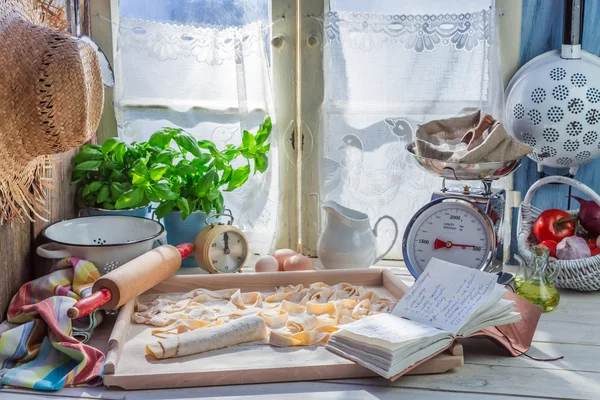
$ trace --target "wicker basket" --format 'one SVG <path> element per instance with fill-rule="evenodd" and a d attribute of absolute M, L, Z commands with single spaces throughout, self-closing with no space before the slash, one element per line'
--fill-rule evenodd
<path fill-rule="evenodd" d="M 600 196 L 587 186 L 573 179 L 560 176 L 551 176 L 539 180 L 532 185 L 526 194 L 519 211 L 518 228 L 518 252 L 529 266 L 534 256 L 529 248 L 536 242 L 531 232 L 533 223 L 541 211 L 530 204 L 531 200 L 536 191 L 541 187 L 548 184 L 557 183 L 567 184 L 581 191 L 596 203 L 600 204 Z M 551 267 L 559 270 L 558 274 L 553 283 L 558 287 L 580 291 L 592 291 L 600 289 L 600 255 L 574 260 L 558 260 L 554 258 L 550 258 Z M 576 215 L 579 210 L 569 210 L 569 214 Z"/>

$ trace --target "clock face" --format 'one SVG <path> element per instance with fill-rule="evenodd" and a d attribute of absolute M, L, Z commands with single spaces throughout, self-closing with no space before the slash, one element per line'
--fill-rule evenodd
<path fill-rule="evenodd" d="M 235 272 L 242 268 L 248 252 L 245 239 L 238 232 L 232 231 L 222 233 L 216 238 L 211 245 L 209 253 L 211 263 L 216 270 L 223 273 L 228 273 Z"/>

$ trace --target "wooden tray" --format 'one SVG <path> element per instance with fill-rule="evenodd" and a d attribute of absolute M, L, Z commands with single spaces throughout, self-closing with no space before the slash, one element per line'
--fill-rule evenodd
<path fill-rule="evenodd" d="M 327 350 L 323 346 L 280 348 L 262 345 L 237 346 L 188 356 L 162 360 L 155 360 L 145 356 L 144 346 L 150 341 L 157 340 L 150 335 L 151 326 L 130 323 L 134 308 L 134 301 L 130 301 L 121 308 L 110 338 L 104 371 L 104 385 L 117 386 L 127 389 L 145 389 L 187 387 L 328 379 L 370 377 L 378 375 L 369 370 Z M 408 288 L 391 270 L 377 268 L 360 270 L 312 271 L 265 273 L 257 274 L 197 275 L 173 276 L 139 297 L 143 300 L 158 293 L 184 293 L 196 288 L 203 288 L 213 290 L 238 287 L 243 291 L 272 291 L 276 286 L 302 284 L 307 286 L 315 282 L 323 282 L 330 285 L 345 282 L 375 289 L 380 295 L 399 300 Z M 464 363 L 461 344 L 456 343 L 451 349 L 414 368 L 408 374 L 424 374 L 443 373 Z"/>

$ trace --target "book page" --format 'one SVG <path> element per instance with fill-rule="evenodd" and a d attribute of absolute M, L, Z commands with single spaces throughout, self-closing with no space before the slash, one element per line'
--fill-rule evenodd
<path fill-rule="evenodd" d="M 490 298 L 497 289 L 497 276 L 489 273 L 432 258 L 429 262 L 425 270 L 410 289 L 397 304 L 391 314 L 402 317 L 457 334 L 478 310 L 485 306 L 489 306 Z"/>
<path fill-rule="evenodd" d="M 339 331 L 334 333 L 331 337 L 346 337 L 353 340 L 381 347 L 393 351 L 407 344 L 417 340 L 422 340 L 431 337 L 445 334 L 450 336 L 450 332 L 444 332 L 436 328 L 413 321 L 411 321 L 388 314 L 379 314 L 362 319 L 356 322 L 341 326 Z"/>

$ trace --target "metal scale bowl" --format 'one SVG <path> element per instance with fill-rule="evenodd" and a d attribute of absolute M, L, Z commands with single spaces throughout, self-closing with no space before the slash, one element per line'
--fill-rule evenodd
<path fill-rule="evenodd" d="M 419 156 L 414 152 L 414 144 L 410 143 L 405 148 L 424 170 L 443 179 L 441 190 L 433 193 L 431 201 L 418 210 L 411 219 L 406 229 L 403 240 L 403 256 L 408 269 L 416 279 L 422 272 L 431 257 L 491 272 L 501 268 L 502 260 L 497 257 L 502 247 L 502 227 L 506 198 L 505 189 L 492 189 L 492 182 L 508 175 L 516 170 L 521 165 L 521 159 L 510 160 L 502 162 L 464 163 L 438 160 Z M 469 185 L 460 185 L 446 186 L 446 180 L 457 181 L 482 181 L 482 187 L 473 187 Z"/>

